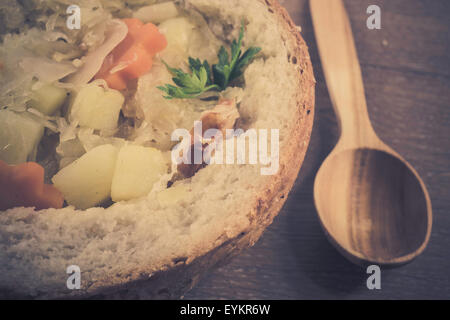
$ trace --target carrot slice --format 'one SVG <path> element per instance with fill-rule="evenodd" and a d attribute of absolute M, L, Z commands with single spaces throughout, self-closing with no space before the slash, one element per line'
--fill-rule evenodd
<path fill-rule="evenodd" d="M 57 209 L 62 208 L 64 201 L 62 194 L 53 186 L 44 184 L 44 168 L 38 164 L 33 162 L 26 163 L 15 166 L 11 166 L 0 160 L 0 210 L 2 211 L 16 207 L 34 207 L 38 210 L 53 208 Z"/>
<path fill-rule="evenodd" d="M 154 25 L 150 23 L 143 26 L 139 29 L 139 33 L 136 33 L 134 36 L 135 41 L 142 44 L 152 55 L 156 55 L 159 52 L 163 51 L 167 46 L 167 40 L 165 36 L 159 32 L 158 28 Z"/>
<path fill-rule="evenodd" d="M 121 90 L 127 88 L 127 81 L 138 78 L 148 72 L 152 68 L 153 62 L 153 57 L 159 52 L 163 50 L 167 47 L 167 41 L 164 35 L 160 33 L 157 27 L 151 23 L 145 24 L 141 21 L 137 19 L 123 19 L 128 28 L 128 32 L 127 36 L 108 56 L 103 63 L 102 67 L 95 77 L 95 79 L 104 79 L 112 89 Z"/>
<path fill-rule="evenodd" d="M 159 30 L 155 24 L 149 23 L 144 25 L 140 20 L 136 19 L 124 19 L 123 21 L 126 23 L 129 29 L 129 33 L 128 36 L 136 43 L 142 44 L 153 56 L 167 47 L 167 40 L 165 36 L 159 32 Z"/>
<path fill-rule="evenodd" d="M 138 78 L 148 72 L 151 68 L 153 64 L 153 60 L 152 55 L 141 46 L 137 45 L 129 49 L 124 55 L 120 61 L 128 66 L 121 71 L 122 75 L 129 80 Z"/>
<path fill-rule="evenodd" d="M 143 22 L 138 19 L 134 18 L 128 18 L 121 20 L 127 25 L 129 34 L 133 35 L 137 33 L 138 33 L 138 31 L 144 24 Z"/>

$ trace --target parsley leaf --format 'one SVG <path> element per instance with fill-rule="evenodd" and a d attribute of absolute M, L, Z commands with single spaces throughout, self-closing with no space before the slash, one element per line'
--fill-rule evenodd
<path fill-rule="evenodd" d="M 167 94 L 165 99 L 180 99 L 197 98 L 209 91 L 223 91 L 229 86 L 231 82 L 242 76 L 244 69 L 261 50 L 259 47 L 251 47 L 242 54 L 242 43 L 244 36 L 244 22 L 241 27 L 238 40 L 233 40 L 230 53 L 222 46 L 219 51 L 218 56 L 218 64 L 211 66 L 206 60 L 202 63 L 200 59 L 189 58 L 189 68 L 192 73 L 186 73 L 180 69 L 172 68 L 165 62 L 166 67 L 173 76 L 173 81 L 176 85 L 167 84 L 158 88 Z"/>
<path fill-rule="evenodd" d="M 202 62 L 198 59 L 189 58 L 189 66 L 192 73 L 191 74 L 185 73 L 182 69 L 171 68 L 167 63 L 163 61 L 166 67 L 173 76 L 173 80 L 177 87 L 169 84 L 157 88 L 167 93 L 166 99 L 171 99 L 178 98 L 183 99 L 192 98 L 196 98 L 203 94 L 204 92 L 212 90 L 219 89 L 218 85 L 213 84 L 211 78 L 211 69 L 207 61 Z"/>

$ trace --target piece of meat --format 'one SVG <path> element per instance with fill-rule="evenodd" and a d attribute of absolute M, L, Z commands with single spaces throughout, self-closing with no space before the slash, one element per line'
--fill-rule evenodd
<path fill-rule="evenodd" d="M 204 161 L 200 164 L 195 164 L 194 157 L 196 150 L 202 154 L 204 151 L 213 141 L 203 141 L 203 138 L 206 131 L 210 129 L 216 129 L 222 132 L 223 137 L 226 137 L 226 129 L 233 129 L 237 119 L 240 117 L 239 113 L 237 109 L 235 100 L 226 100 L 224 99 L 219 101 L 219 104 L 211 110 L 203 112 L 200 119 L 202 127 L 200 138 L 195 136 L 196 129 L 194 128 L 190 131 L 191 135 L 191 144 L 188 156 L 191 160 L 191 164 L 187 164 L 183 163 L 179 164 L 177 168 L 179 173 L 185 178 L 189 178 L 193 176 L 201 169 L 208 165 Z M 200 144 L 195 144 L 195 141 L 200 141 L 204 143 Z"/>

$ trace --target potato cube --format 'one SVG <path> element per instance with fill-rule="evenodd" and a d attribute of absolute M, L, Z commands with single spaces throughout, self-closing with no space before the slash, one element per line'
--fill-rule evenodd
<path fill-rule="evenodd" d="M 130 145 L 122 148 L 119 153 L 116 165 L 112 186 L 111 194 L 112 200 L 116 202 L 129 200 L 145 196 L 152 190 L 154 184 L 159 180 L 161 176 L 167 173 L 168 167 L 166 161 L 161 152 L 157 149 Z"/>
<path fill-rule="evenodd" d="M 103 145 L 93 149 L 63 169 L 54 176 L 52 180 L 56 188 L 61 191 L 68 204 L 74 206 L 79 209 L 87 209 L 99 205 L 109 198 L 111 191 L 111 187 L 118 153 L 118 149 L 111 145 Z"/>
<path fill-rule="evenodd" d="M 71 122 L 78 121 L 79 125 L 81 126 L 99 130 L 112 130 L 117 128 L 120 111 L 125 100 L 123 95 L 118 91 L 111 89 L 105 89 L 95 84 L 88 84 L 77 93 L 70 110 L 70 116 L 69 118 Z"/>
<path fill-rule="evenodd" d="M 61 108 L 67 97 L 67 91 L 64 89 L 51 84 L 46 84 L 36 90 L 32 92 L 32 100 L 28 101 L 28 106 L 37 110 L 46 115 L 52 115 L 60 108 Z"/>
<path fill-rule="evenodd" d="M 165 2 L 151 5 L 143 7 L 136 11 L 133 15 L 133 17 L 138 19 L 145 23 L 151 22 L 157 24 L 169 19 L 174 18 L 178 16 L 178 10 L 176 6 L 173 2 Z"/>
<path fill-rule="evenodd" d="M 11 165 L 15 165 L 27 162 L 27 160 L 34 160 L 33 154 L 35 154 L 38 145 L 44 133 L 44 126 L 26 113 L 18 113 L 5 109 L 0 111 L 0 159 Z"/>
<path fill-rule="evenodd" d="M 159 30 L 165 35 L 167 39 L 168 45 L 164 52 L 187 52 L 188 46 L 189 46 L 193 31 L 195 27 L 187 18 L 181 17 L 165 20 L 159 27 Z"/>

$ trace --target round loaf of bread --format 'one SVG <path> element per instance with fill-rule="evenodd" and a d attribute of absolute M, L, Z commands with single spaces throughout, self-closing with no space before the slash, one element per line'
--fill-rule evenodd
<path fill-rule="evenodd" d="M 244 249 L 254 244 L 281 209 L 297 177 L 309 143 L 314 117 L 314 92 L 315 82 L 308 49 L 300 34 L 299 29 L 276 0 L 186 0 L 179 3 L 187 10 L 193 10 L 203 15 L 213 30 L 231 30 L 235 35 L 242 21 L 246 24 L 245 44 L 259 46 L 263 50 L 245 71 L 243 96 L 238 110 L 245 123 L 240 123 L 247 129 L 279 129 L 279 168 L 275 175 L 261 175 L 262 165 L 211 165 L 202 169 L 185 183 L 190 193 L 181 201 L 163 206 L 154 193 L 143 199 L 117 203 L 108 208 L 93 208 L 83 211 L 69 207 L 36 212 L 33 208 L 16 208 L 0 213 L 0 295 L 4 298 L 34 298 L 41 299 L 66 298 L 177 299 L 194 286 L 205 271 L 227 262 Z M 81 273 L 81 289 L 69 290 L 66 284 L 69 276 L 66 272 L 70 265 L 79 266 Z"/>

